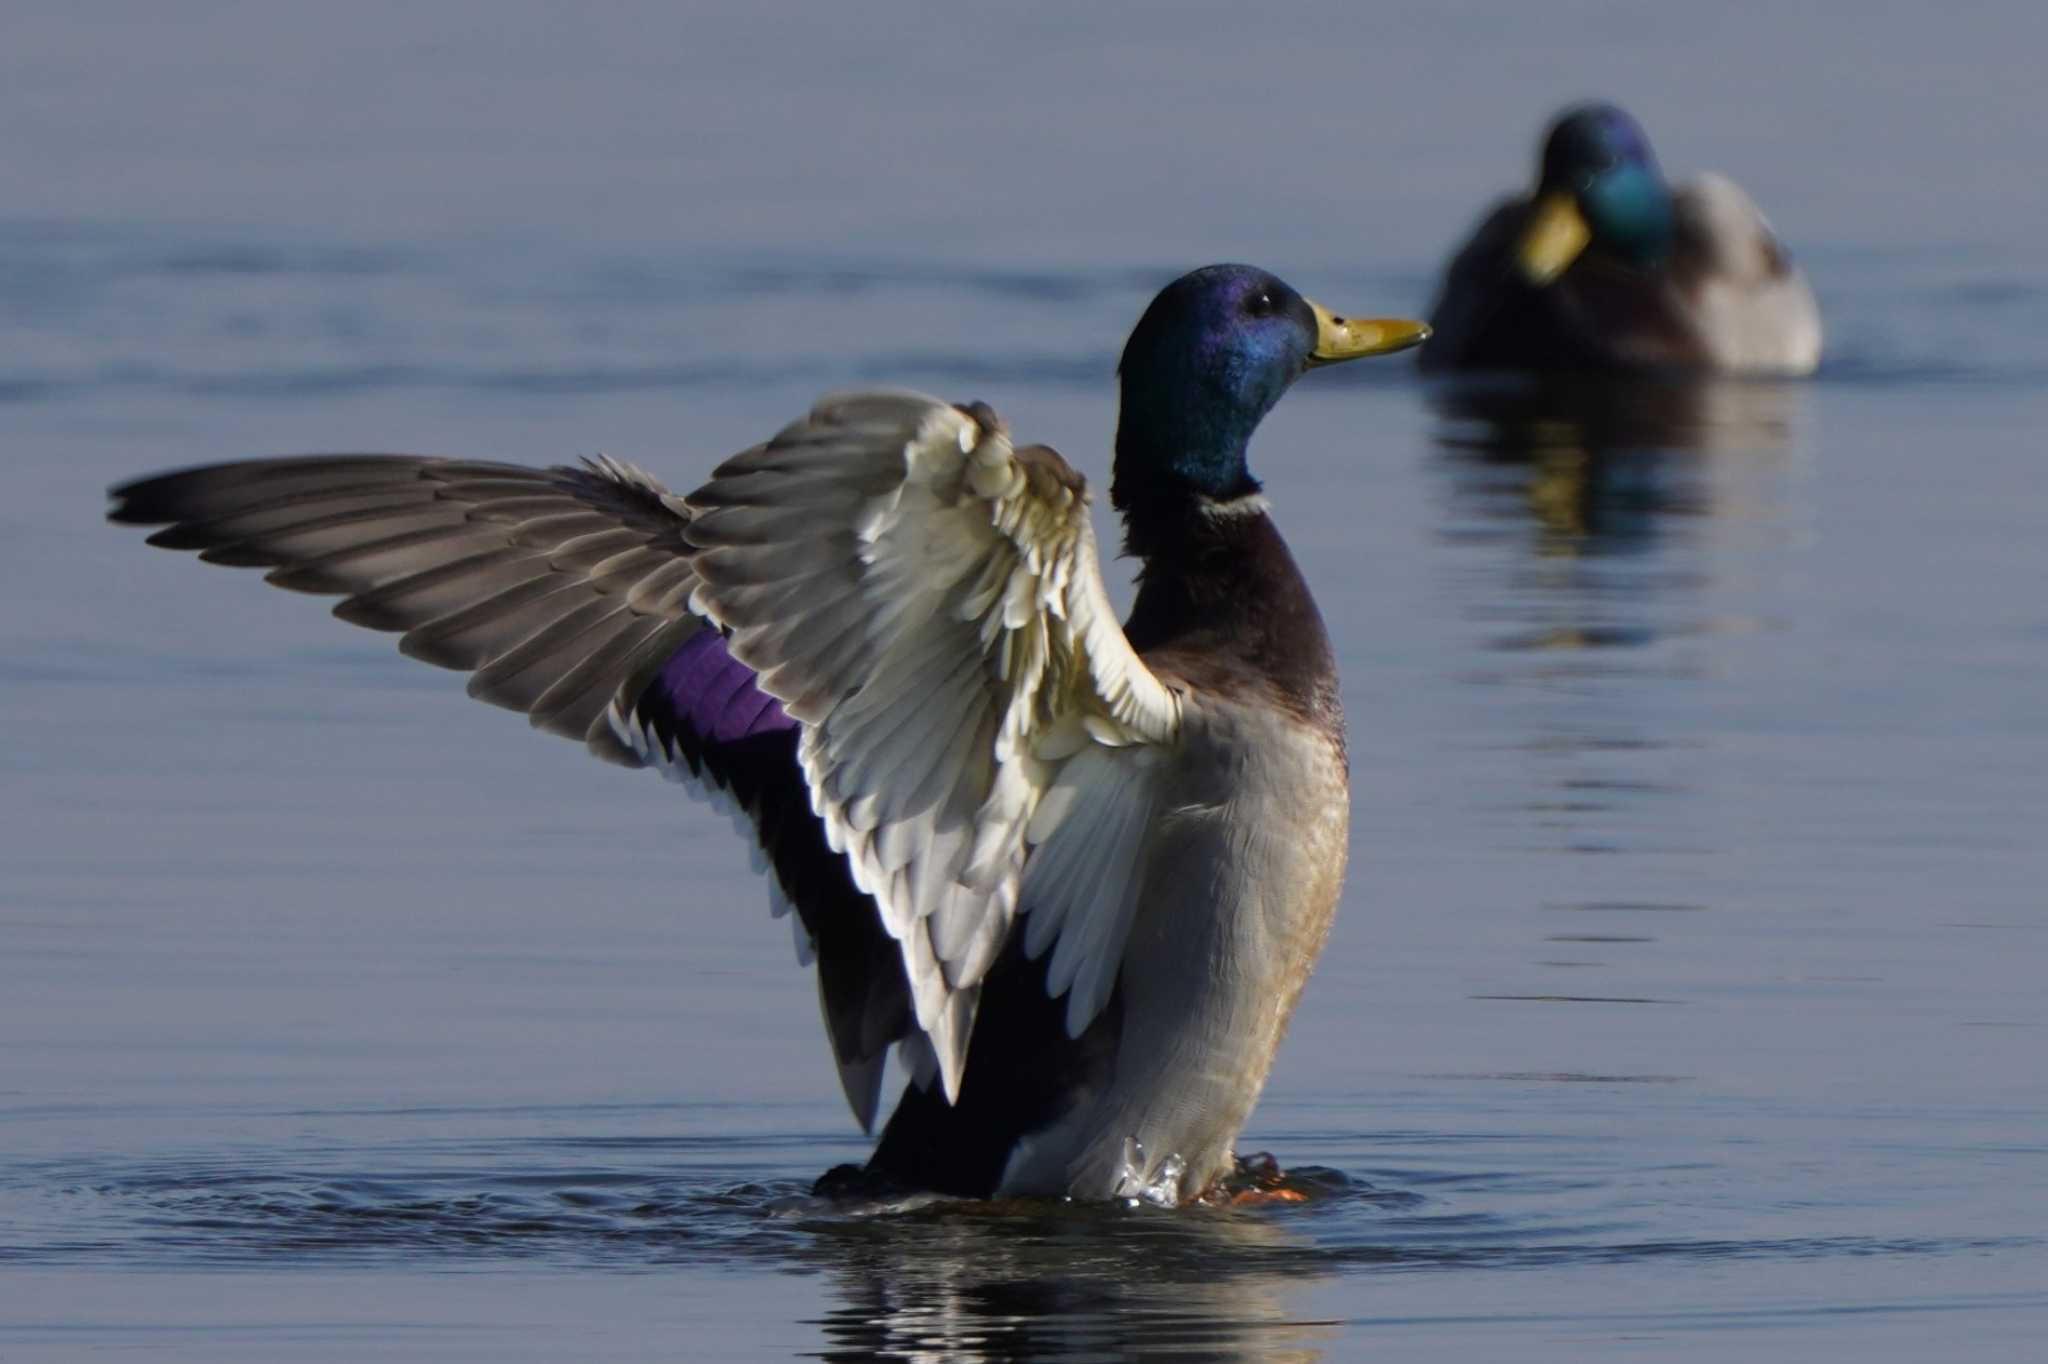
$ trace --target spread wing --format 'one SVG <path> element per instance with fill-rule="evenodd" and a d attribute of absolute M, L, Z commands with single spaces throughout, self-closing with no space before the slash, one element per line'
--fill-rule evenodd
<path fill-rule="evenodd" d="M 293 591 L 346 596 L 333 612 L 350 623 L 401 634 L 400 651 L 439 666 L 470 671 L 469 695 L 528 714 L 535 727 L 583 740 L 602 758 L 634 767 L 641 761 L 613 732 L 608 708 L 622 690 L 632 698 L 701 623 L 686 608 L 696 584 L 681 536 L 686 519 L 662 485 L 632 467 L 602 458 L 581 468 L 537 469 L 509 464 L 398 455 L 334 455 L 244 461 L 164 474 L 116 487 L 110 521 L 160 527 L 149 544 L 197 551 L 205 562 L 269 569 L 267 581 Z"/>
<path fill-rule="evenodd" d="M 1110 996 L 1133 910 L 1164 759 L 1180 733 L 1180 699 L 1138 659 L 1116 623 L 1100 574 L 1084 482 L 1049 449 L 1015 446 L 993 413 L 913 395 L 860 394 L 828 400 L 766 444 L 732 459 L 686 500 L 698 585 L 690 606 L 729 632 L 729 649 L 802 727 L 798 759 L 827 836 L 901 948 L 918 1026 L 928 1038 L 948 1097 L 957 1095 L 981 980 L 1021 913 L 1030 913 L 1026 950 L 1052 953 L 1048 988 L 1068 995 L 1067 1028 L 1078 1035 Z"/>
<path fill-rule="evenodd" d="M 903 1039 L 957 1097 L 981 979 L 1022 913 L 1031 955 L 1050 953 L 1048 989 L 1067 998 L 1067 1029 L 1078 1036 L 1110 997 L 1135 904 L 1162 759 L 1179 732 L 1179 701 L 1129 649 L 1103 589 L 1082 481 L 1049 449 L 1014 449 L 992 414 L 911 396 L 859 395 L 826 402 L 769 443 L 730 460 L 700 492 L 679 500 L 643 472 L 609 460 L 555 469 L 410 456 L 352 455 L 252 461 L 162 475 L 115 488 L 112 521 L 162 527 L 150 542 L 224 564 L 267 568 L 277 586 L 344 597 L 334 613 L 358 625 L 400 633 L 404 653 L 473 674 L 468 691 L 627 766 L 654 766 L 726 801 L 749 821 L 774 878 L 777 907 L 799 911 L 799 948 L 816 950 L 822 1003 L 847 1096 L 864 1126 L 873 1123 L 885 1048 Z"/>
<path fill-rule="evenodd" d="M 210 562 L 269 569 L 269 582 L 298 591 L 344 596 L 334 614 L 368 628 L 401 632 L 400 649 L 427 662 L 472 672 L 470 695 L 527 713 L 535 727 L 579 739 L 608 762 L 657 768 L 744 818 L 769 869 L 777 910 L 798 909 L 798 951 L 815 951 L 821 1003 L 847 1097 L 863 1127 L 873 1125 L 887 1048 L 914 1029 L 899 951 L 825 839 L 795 759 L 796 725 L 686 604 L 697 583 L 682 536 L 688 513 L 649 475 L 613 460 L 553 469 L 412 456 L 340 455 L 245 461 L 159 475 L 115 488 L 110 520 L 159 527 L 150 544 L 199 552 Z"/>

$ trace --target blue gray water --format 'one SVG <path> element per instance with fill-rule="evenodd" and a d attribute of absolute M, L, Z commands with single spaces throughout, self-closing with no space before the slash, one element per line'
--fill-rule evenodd
<path fill-rule="evenodd" d="M 1434 6 L 1379 20 L 1352 6 L 1029 7 L 988 19 L 904 4 L 732 13 L 653 3 L 589 16 L 542 6 L 13 5 L 0 58 L 0 449 L 0 638 L 0 1357 L 30 1359 L 1075 1358 L 2030 1359 L 2048 1328 L 2047 616 L 2039 435 L 2048 416 L 2048 185 L 2039 174 L 2038 6 L 1868 10 L 1846 25 L 1817 7 Z M 1524 168 L 1543 113 L 1589 91 L 1632 105 L 1675 172 L 1715 165 L 1746 180 L 1809 268 L 1832 329 L 1816 381 L 1599 394 L 1428 390 L 1400 362 L 1313 376 L 1274 415 L 1253 453 L 1337 637 L 1354 734 L 1354 865 L 1338 929 L 1248 1134 L 1319 1192 L 1306 1205 L 1226 1214 L 1035 1207 L 848 1217 L 797 1197 L 814 1174 L 865 1149 L 838 1099 L 810 988 L 725 822 L 654 779 L 606 769 L 255 578 L 153 551 L 98 522 L 105 484 L 158 467 L 281 450 L 420 449 L 546 462 L 607 450 L 685 483 L 832 387 L 886 381 L 986 401 L 1102 479 L 1119 341 L 1152 287 L 1193 263 L 1250 257 L 1342 311 L 1416 311 L 1446 244 Z"/>

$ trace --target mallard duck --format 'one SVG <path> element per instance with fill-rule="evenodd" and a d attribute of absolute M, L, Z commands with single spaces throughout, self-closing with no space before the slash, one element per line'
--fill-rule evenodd
<path fill-rule="evenodd" d="M 892 1044 L 909 1075 L 866 1171 L 898 1189 L 1181 1201 L 1222 1176 L 1331 921 L 1346 860 L 1348 776 L 1336 670 L 1322 620 L 1246 462 L 1260 420 L 1308 368 L 1412 347 L 1428 334 L 1422 323 L 1337 317 L 1262 270 L 1228 264 L 1188 273 L 1152 300 L 1123 351 L 1111 498 L 1142 567 L 1132 616 L 1120 630 L 1104 588 L 1083 478 L 1049 447 L 1016 444 L 992 409 L 897 392 L 833 396 L 681 497 L 638 468 L 607 458 L 555 469 L 404 455 L 312 456 L 223 464 L 147 478 L 113 489 L 112 521 L 160 527 L 150 543 L 263 569 L 278 587 L 344 597 L 336 616 L 401 636 L 403 653 L 473 674 L 467 690 L 624 766 L 655 768 L 744 813 L 766 862 L 775 912 L 795 914 L 800 955 L 814 957 L 826 1028 L 853 1115 L 871 1131 Z"/>
<path fill-rule="evenodd" d="M 1684 185 L 1667 185 L 1642 128 L 1617 106 L 1595 103 L 1568 109 L 1554 121 L 1543 144 L 1537 186 L 1529 196 L 1509 198 L 1492 210 L 1447 268 L 1430 320 L 1437 337 L 1421 356 L 1425 369 L 1652 370 L 1709 373 L 1807 374 L 1819 363 L 1821 328 L 1815 300 L 1805 279 L 1746 192 L 1726 177 L 1708 173 Z"/>

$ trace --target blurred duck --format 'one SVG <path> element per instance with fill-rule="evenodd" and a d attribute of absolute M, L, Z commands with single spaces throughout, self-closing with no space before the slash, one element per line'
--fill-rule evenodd
<path fill-rule="evenodd" d="M 1730 179 L 1710 173 L 1677 187 L 1666 183 L 1642 128 L 1620 108 L 1595 102 L 1565 110 L 1548 130 L 1534 193 L 1505 201 L 1492 211 L 1448 266 L 1430 319 L 1436 336 L 1421 358 L 1425 369 L 1441 370 L 1635 371 L 1797 375 L 1813 372 L 1822 347 L 1819 315 L 1807 282 L 1748 195 Z"/>
<path fill-rule="evenodd" d="M 274 585 L 340 597 L 342 620 L 399 633 L 403 653 L 473 674 L 468 690 L 625 767 L 653 767 L 738 811 L 769 869 L 771 905 L 792 916 L 800 959 L 815 960 L 827 1033 L 854 1116 L 871 1129 L 892 1045 L 909 1077 L 870 1163 L 829 1188 L 1185 1200 L 1222 1177 L 1334 914 L 1347 852 L 1348 773 L 1335 663 L 1321 618 L 1246 462 L 1254 428 L 1308 368 L 1401 349 L 1428 335 L 1421 323 L 1338 318 L 1261 269 L 1218 265 L 1181 277 L 1153 299 L 1123 350 L 1112 496 L 1142 570 L 1132 617 L 1119 629 L 1100 573 L 1085 480 L 1050 448 L 1017 444 L 991 409 L 892 392 L 834 396 L 682 497 L 634 467 L 607 459 L 555 469 L 403 455 L 316 456 L 215 465 L 116 487 L 113 521 L 161 527 L 150 543 L 268 572 Z"/>

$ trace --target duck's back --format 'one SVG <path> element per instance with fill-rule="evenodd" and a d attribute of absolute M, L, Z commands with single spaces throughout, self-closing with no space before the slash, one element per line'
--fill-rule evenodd
<path fill-rule="evenodd" d="M 1730 178 L 1709 172 L 1677 188 L 1673 196 L 1676 236 L 1672 274 L 1675 285 L 1686 299 L 1692 325 L 1712 369 L 1731 373 L 1804 375 L 1816 369 L 1823 339 L 1817 304 L 1806 279 L 1751 197 Z"/>

